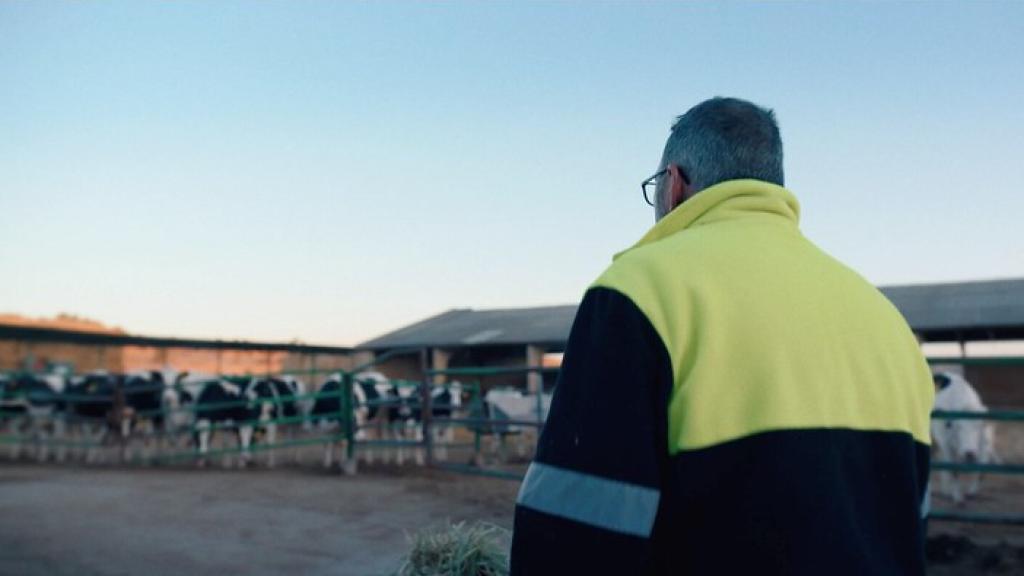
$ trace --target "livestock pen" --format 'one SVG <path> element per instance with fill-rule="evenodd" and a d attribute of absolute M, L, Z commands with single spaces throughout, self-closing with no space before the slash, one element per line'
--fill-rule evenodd
<path fill-rule="evenodd" d="M 267 373 L 246 378 L 304 377 L 310 380 L 334 378 L 337 388 L 304 394 L 280 395 L 265 400 L 277 407 L 337 399 L 337 415 L 317 418 L 332 422 L 329 433 L 254 444 L 248 447 L 224 447 L 199 453 L 195 447 L 166 451 L 171 437 L 195 438 L 200 431 L 197 416 L 216 409 L 249 406 L 251 399 L 204 405 L 188 405 L 128 413 L 116 410 L 90 415 L 74 410 L 45 412 L 33 411 L 33 405 L 58 404 L 63 406 L 124 405 L 126 396 L 153 392 L 153 388 L 123 390 L 114 385 L 106 396 L 24 391 L 25 411 L 10 411 L 18 400 L 6 385 L 0 417 L 1 442 L 9 447 L 18 447 L 14 456 L 31 451 L 45 459 L 62 451 L 119 448 L 118 463 L 166 463 L 311 446 L 340 445 L 351 472 L 358 452 L 373 449 L 405 449 L 417 452 L 417 461 L 429 466 L 438 465 L 447 469 L 514 480 L 521 478 L 521 466 L 531 451 L 530 446 L 511 459 L 499 448 L 502 457 L 495 464 L 513 463 L 512 469 L 498 465 L 484 465 L 484 438 L 496 447 L 503 447 L 508 437 L 517 437 L 519 444 L 535 441 L 543 425 L 552 389 L 517 390 L 521 410 L 517 417 L 504 412 L 495 402 L 488 406 L 479 379 L 500 374 L 551 373 L 558 369 L 535 367 L 469 367 L 438 370 L 426 369 L 421 381 L 392 380 L 388 382 L 401 393 L 393 398 L 356 399 L 357 376 L 375 367 L 376 361 L 356 366 L 354 371 L 306 369 Z M 999 409 L 983 411 L 936 411 L 932 417 L 942 421 L 977 420 L 997 423 L 999 443 L 995 451 L 1006 456 L 999 462 L 933 461 L 933 470 L 1013 476 L 1024 475 L 1024 466 L 1020 462 L 1024 446 L 1017 428 L 1024 419 L 1024 410 Z M 107 426 L 115 431 L 125 429 L 125 419 L 170 421 L 178 412 L 191 413 L 190 426 L 176 429 L 134 429 L 102 444 L 83 434 L 71 439 L 61 435 L 71 429 Z M 293 415 L 240 421 L 207 423 L 204 429 L 212 432 L 246 426 L 309 429 L 314 416 L 306 412 Z M 973 512 L 936 507 L 931 514 L 935 520 L 1023 524 L 1024 516 Z M 1024 365 L 1023 358 L 938 358 L 929 360 L 935 366 Z M 466 402 L 457 407 L 435 405 L 436 390 L 458 386 Z M 436 447 L 446 452 L 470 451 L 462 462 L 438 461 Z M 439 429 L 459 429 L 458 441 L 436 446 Z M 415 411 L 416 419 L 404 418 L 396 428 L 387 416 L 397 410 Z M 359 421 L 357 409 L 377 409 L 384 416 L 376 421 Z M 154 442 L 159 450 L 148 453 L 130 449 L 133 444 Z M 13 371 L 3 377 L 8 383 L 28 374 Z M 437 380 L 457 378 L 468 382 L 442 383 Z M 437 415 L 438 407 L 447 411 L 442 417 Z"/>
<path fill-rule="evenodd" d="M 112 386 L 107 395 L 23 392 L 26 410 L 14 413 L 9 408 L 20 399 L 5 389 L 0 417 L 1 442 L 8 446 L 7 456 L 31 454 L 40 459 L 62 459 L 68 452 L 117 451 L 116 457 L 105 459 L 122 464 L 170 464 L 315 446 L 341 449 L 343 470 L 353 474 L 361 452 L 372 457 L 373 451 L 404 451 L 414 454 L 414 462 L 451 471 L 519 480 L 543 425 L 552 389 L 514 391 L 520 412 L 512 416 L 486 394 L 480 381 L 499 375 L 536 373 L 557 374 L 557 369 L 525 366 L 425 369 L 422 381 L 388 381 L 398 393 L 393 397 L 356 399 L 359 375 L 373 368 L 377 362 L 367 362 L 350 371 L 307 369 L 281 371 L 251 378 L 305 377 L 310 381 L 333 378 L 336 387 L 263 399 L 278 408 L 286 404 L 310 404 L 335 398 L 338 413 L 331 415 L 302 413 L 224 422 L 204 422 L 202 415 L 218 409 L 250 406 L 254 400 L 245 399 L 202 405 L 195 404 L 131 412 L 121 409 L 131 394 L 145 393 L 148 389 L 124 390 Z M 983 411 L 935 411 L 933 418 L 943 421 L 981 421 L 994 423 L 999 441 L 995 451 L 1004 457 L 994 462 L 932 461 L 935 472 L 1011 476 L 994 484 L 1024 492 L 1019 476 L 1024 473 L 1024 435 L 1020 429 L 1024 418 L 1023 410 L 998 409 Z M 949 507 L 940 502 L 931 510 L 932 519 L 966 522 L 1024 524 L 1024 511 L 1003 509 L 992 511 Z M 204 432 L 211 434 L 248 427 L 264 434 L 250 445 L 226 445 L 201 451 L 189 442 Z M 937 366 L 1024 365 L 1024 358 L 933 358 L 928 361 Z M 133 429 L 127 434 L 126 420 L 171 422 L 177 413 L 188 413 L 190 426 L 173 429 Z M 439 391 L 458 388 L 466 403 L 440 416 L 433 400 Z M 112 408 L 101 414 L 71 408 L 107 403 Z M 42 413 L 32 407 L 48 403 L 64 406 L 66 411 Z M 505 444 L 513 437 L 519 447 L 517 456 L 509 457 Z M 359 417 L 359 410 L 375 410 L 380 417 L 372 420 Z M 25 374 L 9 373 L 5 379 L 10 383 Z M 415 418 L 393 416 L 400 411 L 416 414 Z M 112 434 L 99 437 L 98 429 L 109 429 Z M 288 438 L 277 439 L 278 431 L 288 432 Z M 456 434 L 439 433 L 454 429 Z"/>
<path fill-rule="evenodd" d="M 361 402 L 363 408 L 378 406 L 385 413 L 402 408 L 421 412 L 412 430 L 407 422 L 392 427 L 386 419 L 364 420 L 356 417 L 360 380 L 376 366 L 368 363 L 343 371 L 311 368 L 268 373 L 248 378 L 298 377 L 322 383 L 315 391 L 273 398 L 271 404 L 337 399 L 339 408 L 332 427 L 303 429 L 311 420 L 308 414 L 209 426 L 220 433 L 240 424 L 256 426 L 277 425 L 281 434 L 272 444 L 265 435 L 249 447 L 255 463 L 245 473 L 215 466 L 203 473 L 188 472 L 201 459 L 241 462 L 242 447 L 225 441 L 201 455 L 195 445 L 172 445 L 165 441 L 195 437 L 196 422 L 181 432 L 137 430 L 125 438 L 117 434 L 122 422 L 102 420 L 111 432 L 104 447 L 89 438 L 33 435 L 27 427 L 14 434 L 6 424 L 25 415 L 3 415 L 3 443 L 20 446 L 19 462 L 2 464 L 0 474 L 8 478 L 8 497 L 0 498 L 9 521 L 34 501 L 37 510 L 17 525 L 89 541 L 90 536 L 56 524 L 54 502 L 73 514 L 81 514 L 101 498 L 104 512 L 129 524 L 134 521 L 129 503 L 152 490 L 167 491 L 156 499 L 181 513 L 144 506 L 147 517 L 142 533 L 160 534 L 153 541 L 170 537 L 169 526 L 185 531 L 191 522 L 218 532 L 228 548 L 241 550 L 251 533 L 231 526 L 280 521 L 259 515 L 259 509 L 281 508 L 275 515 L 304 530 L 331 529 L 353 544 L 339 547 L 320 536 L 310 536 L 305 545 L 287 538 L 276 543 L 257 539 L 265 548 L 307 546 L 321 558 L 361 567 L 348 571 L 279 549 L 278 556 L 314 571 L 364 574 L 363 566 L 385 566 L 401 553 L 403 529 L 411 531 L 436 519 L 487 519 L 508 528 L 517 482 L 530 458 L 533 443 L 542 427 L 553 386 L 519 390 L 517 416 L 487 407 L 487 392 L 501 389 L 488 385 L 495 376 L 543 371 L 548 376 L 557 376 L 556 371 L 537 367 L 466 367 L 424 371 L 420 381 L 389 381 L 407 394 Z M 970 549 L 979 563 L 1001 553 L 1002 540 L 1014 543 L 1000 559 L 1024 546 L 1018 508 L 1024 489 L 1020 475 L 1024 434 L 1019 434 L 1022 413 L 1004 406 L 984 412 L 935 413 L 936 420 L 987 420 L 997 426 L 997 448 L 1002 464 L 932 461 L 935 472 L 986 473 L 980 496 L 959 507 L 934 492 L 929 553 L 939 559 Z M 346 476 L 318 472 L 320 452 L 316 453 L 317 467 L 291 465 L 295 460 L 279 456 L 277 470 L 268 470 L 259 456 L 272 453 L 303 456 L 308 464 L 313 449 L 337 445 Z M 59 448 L 82 454 L 90 447 L 108 450 L 104 466 L 73 464 L 58 467 L 31 462 L 46 447 L 45 460 L 56 461 Z M 20 552 L 0 556 L 0 567 L 20 567 L 40 544 L 8 524 L 0 529 L 7 541 L 24 543 Z M 439 417 L 435 410 L 436 391 L 461 387 L 467 400 L 460 409 Z M 188 553 L 167 566 L 201 572 L 197 558 L 208 558 L 211 569 L 232 565 L 212 551 L 210 557 Z M 932 359 L 935 366 L 963 363 L 1022 363 L 1024 359 Z M 161 544 L 133 543 L 148 550 L 140 558 L 151 559 L 168 553 Z M 260 554 L 268 574 L 284 568 L 271 554 Z M 194 406 L 160 410 L 159 416 L 203 412 Z M 41 568 L 35 573 L 61 573 L 60 568 L 32 556 Z M 205 549 L 202 536 L 184 536 L 194 551 Z M 143 454 L 142 442 L 164 440 L 166 445 Z M 524 452 L 501 450 L 507 442 L 523 445 Z M 76 564 L 82 573 L 104 573 L 103 569 Z M 59 398 L 70 404 L 87 399 L 68 394 Z M 66 418 L 65 425 L 71 429 L 87 421 Z M 457 432 L 447 441 L 439 441 L 445 428 Z M 323 382 L 337 381 L 337 390 L 325 390 Z M 76 548 L 81 558 L 93 558 L 88 550 Z M 408 452 L 405 461 L 395 457 L 400 449 Z M 69 497 L 49 496 L 51 488 Z M 965 572 L 935 570 L 939 575 Z"/>

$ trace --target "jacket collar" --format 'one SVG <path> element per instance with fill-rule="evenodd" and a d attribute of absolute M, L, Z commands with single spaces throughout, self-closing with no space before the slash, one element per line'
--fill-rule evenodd
<path fill-rule="evenodd" d="M 799 202 L 793 194 L 783 187 L 759 180 L 744 179 L 722 182 L 701 191 L 661 219 L 633 246 L 615 255 L 613 259 L 642 246 L 656 242 L 689 228 L 725 220 L 731 220 L 750 215 L 774 215 L 782 218 L 794 227 L 798 227 L 800 210 Z"/>

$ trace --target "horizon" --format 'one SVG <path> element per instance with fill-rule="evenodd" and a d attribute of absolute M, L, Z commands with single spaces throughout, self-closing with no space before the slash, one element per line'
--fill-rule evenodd
<path fill-rule="evenodd" d="M 62 311 L 52 318 L 40 317 L 30 317 L 0 310 L 0 326 L 22 326 L 76 332 L 116 333 L 134 337 L 150 337 L 189 340 L 193 339 L 204 340 L 187 334 L 143 334 L 115 325 L 109 325 L 100 320 Z M 1024 340 L 964 340 L 962 349 L 960 343 L 951 341 L 922 342 L 922 350 L 928 358 L 954 358 L 962 355 L 970 357 L 1018 356 L 1024 352 Z M 498 312 L 520 310 L 535 310 L 541 308 L 557 308 L 576 307 L 578 303 L 564 303 L 530 306 L 519 306 L 484 308 L 460 307 L 438 311 L 428 316 L 410 320 L 399 326 L 351 344 L 340 344 L 306 341 L 295 338 L 288 340 L 269 341 L 265 340 L 258 343 L 293 344 L 316 346 L 333 346 L 356 349 L 367 343 L 453 312 Z M 880 290 L 926 285 L 935 286 L 947 284 L 978 283 L 1024 280 L 1024 278 L 995 278 L 991 279 L 958 282 L 923 284 L 906 284 L 875 286 Z M 244 338 L 214 338 L 205 340 L 232 341 L 254 343 L 258 341 Z M 88 329 L 69 327 L 68 323 L 80 325 L 92 325 Z M 11 323 L 7 320 L 12 316 L 19 321 Z"/>

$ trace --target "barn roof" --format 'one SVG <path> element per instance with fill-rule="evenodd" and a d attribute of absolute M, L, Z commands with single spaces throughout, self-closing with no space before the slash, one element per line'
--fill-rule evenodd
<path fill-rule="evenodd" d="M 985 340 L 994 339 L 1024 339 L 1024 278 L 1018 279 L 882 287 L 881 291 L 897 306 L 913 329 L 929 341 Z M 375 350 L 402 348 L 538 344 L 553 349 L 563 349 L 568 337 L 576 311 L 577 305 L 482 310 L 453 309 L 360 344 L 358 349 Z"/>
<path fill-rule="evenodd" d="M 481 310 L 465 309 L 453 309 L 360 344 L 357 348 L 373 350 L 401 348 L 434 347 L 452 347 L 538 344 L 556 348 L 564 346 L 577 310 L 577 305 L 561 305 L 557 306 Z"/>
<path fill-rule="evenodd" d="M 131 346 L 169 348 L 181 348 L 223 350 L 274 351 L 315 354 L 348 354 L 354 350 L 349 347 L 310 345 L 297 343 L 265 342 L 196 339 L 131 335 L 120 333 L 101 333 L 93 331 L 80 331 L 49 327 L 0 324 L 0 340 L 9 340 L 68 343 L 109 346 Z"/>
<path fill-rule="evenodd" d="M 882 287 L 882 291 L 896 306 L 914 329 L 929 341 L 941 341 L 1007 339 L 1024 339 L 1024 278 L 998 280 Z"/>

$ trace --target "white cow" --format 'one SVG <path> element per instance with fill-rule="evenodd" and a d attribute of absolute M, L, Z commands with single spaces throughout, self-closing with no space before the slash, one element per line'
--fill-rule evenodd
<path fill-rule="evenodd" d="M 538 399 L 537 394 L 524 394 L 521 390 L 509 388 L 505 389 L 498 388 L 488 391 L 484 399 L 488 419 L 496 421 L 508 420 L 545 422 L 550 408 L 552 393 L 542 393 Z M 499 436 L 499 459 L 503 461 L 508 460 L 504 449 L 505 437 L 510 434 L 519 436 L 515 447 L 518 457 L 525 457 L 527 452 L 527 444 L 535 445 L 539 434 L 539 428 L 511 424 L 493 424 L 490 429 Z"/>
<path fill-rule="evenodd" d="M 1000 462 L 994 448 L 994 428 L 992 423 L 978 419 L 936 419 L 931 421 L 931 430 L 934 448 L 938 453 L 940 461 L 960 463 L 995 464 Z M 974 388 L 960 374 L 940 372 L 933 375 L 936 386 L 935 409 L 941 411 L 972 412 L 983 413 L 989 411 Z M 962 504 L 965 496 L 957 472 L 942 471 L 940 475 L 941 481 L 941 491 L 951 497 L 956 504 Z M 967 496 L 975 495 L 979 488 L 981 473 L 973 473 L 966 492 Z"/>

